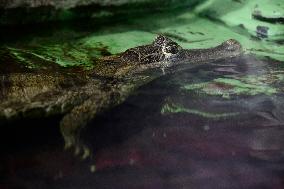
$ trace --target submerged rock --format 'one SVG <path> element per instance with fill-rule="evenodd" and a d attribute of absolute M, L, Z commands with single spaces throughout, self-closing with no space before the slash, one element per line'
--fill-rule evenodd
<path fill-rule="evenodd" d="M 180 1 L 176 0 L 156 0 L 152 1 L 146 0 L 91 0 L 87 1 L 83 0 L 66 0 L 62 1 L 58 0 L 0 0 L 0 25 L 6 25 L 34 23 L 39 23 L 49 21 L 62 21 L 75 19 L 82 18 L 91 18 L 98 17 L 111 16 L 119 14 L 136 14 L 140 12 L 152 10 L 170 9 L 182 6 L 192 6 L 200 2 L 201 1 L 195 0 L 184 0 Z"/>
<path fill-rule="evenodd" d="M 1 7 L 8 8 L 29 7 L 33 7 L 51 6 L 57 8 L 67 9 L 76 7 L 80 6 L 84 6 L 91 5 L 95 4 L 103 6 L 111 6 L 115 5 L 116 6 L 126 4 L 145 3 L 150 3 L 150 1 L 148 0 L 87 0 L 89 1 L 81 0 L 66 0 L 62 1 L 58 0 L 2 0 L 4 1 L 0 1 L 0 3 Z M 173 1 L 165 0 L 167 1 L 159 1 L 162 3 L 168 3 Z M 160 0 L 155 0 L 156 2 Z"/>

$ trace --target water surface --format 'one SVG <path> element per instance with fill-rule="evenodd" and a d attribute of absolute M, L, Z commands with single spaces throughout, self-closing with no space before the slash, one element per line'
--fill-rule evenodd
<path fill-rule="evenodd" d="M 191 67 L 185 70 L 165 75 L 140 88 L 137 92 L 129 97 L 126 102 L 96 118 L 82 132 L 81 139 L 89 145 L 94 155 L 91 159 L 82 160 L 71 152 L 63 150 L 63 142 L 58 127 L 58 119 L 46 120 L 43 125 L 42 120 L 27 121 L 31 125 L 25 129 L 19 129 L 19 125 L 10 128 L 3 134 L 11 139 L 1 139 L 1 155 L 0 184 L 1 188 L 108 188 L 124 189 L 129 188 L 138 189 L 145 188 L 149 189 L 170 188 L 209 188 L 214 189 L 224 188 L 277 189 L 284 188 L 284 95 L 283 91 L 284 71 L 282 63 L 263 58 L 245 56 Z"/>

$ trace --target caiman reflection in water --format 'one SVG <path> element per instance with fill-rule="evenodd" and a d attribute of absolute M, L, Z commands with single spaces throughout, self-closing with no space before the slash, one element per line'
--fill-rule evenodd
<path fill-rule="evenodd" d="M 93 123 L 82 132 L 82 139 L 91 146 L 96 153 L 94 163 L 97 171 L 94 177 L 93 184 L 99 187 L 111 188 L 114 184 L 117 188 L 210 188 L 214 189 L 225 188 L 283 188 L 284 158 L 284 122 L 283 101 L 284 71 L 279 62 L 245 56 L 235 58 L 216 61 L 206 65 L 201 65 L 175 73 L 166 75 L 140 88 L 122 104 L 96 119 Z"/>

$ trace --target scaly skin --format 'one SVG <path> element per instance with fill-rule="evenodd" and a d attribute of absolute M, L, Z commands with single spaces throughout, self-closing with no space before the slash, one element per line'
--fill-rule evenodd
<path fill-rule="evenodd" d="M 91 120 L 98 114 L 108 109 L 121 103 L 136 89 L 140 86 L 164 74 L 169 70 L 177 70 L 195 63 L 205 63 L 214 60 L 227 58 L 237 56 L 242 53 L 241 45 L 236 41 L 232 39 L 226 41 L 220 45 L 213 48 L 205 49 L 193 49 L 191 50 L 183 49 L 175 42 L 163 36 L 158 36 L 152 44 L 137 47 L 126 50 L 125 52 L 114 56 L 105 57 L 100 60 L 92 70 L 78 73 L 63 71 L 54 72 L 54 70 L 44 70 L 44 72 L 35 72 L 5 73 L 0 75 L 0 118 L 5 119 L 15 119 L 24 118 L 32 116 L 46 116 L 62 114 L 64 116 L 60 123 L 62 133 L 67 148 L 74 147 L 76 153 L 81 154 L 81 152 L 84 159 L 90 155 L 90 151 L 85 145 L 80 142 L 80 130 Z M 148 70 L 156 71 L 149 74 Z"/>

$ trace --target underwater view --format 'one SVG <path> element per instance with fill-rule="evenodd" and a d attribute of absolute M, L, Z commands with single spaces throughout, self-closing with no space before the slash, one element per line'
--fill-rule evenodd
<path fill-rule="evenodd" d="M 0 189 L 134 189 L 284 189 L 284 1 L 258 0 L 66 0 L 0 0 Z"/>

